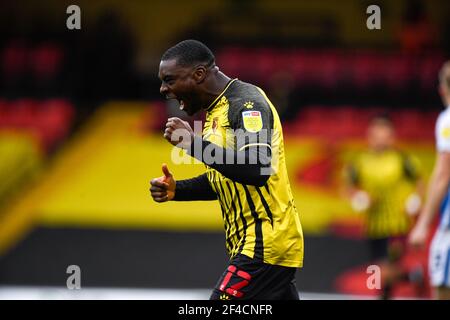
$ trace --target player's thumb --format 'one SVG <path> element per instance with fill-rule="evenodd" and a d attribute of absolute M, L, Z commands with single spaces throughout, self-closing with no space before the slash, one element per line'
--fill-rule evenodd
<path fill-rule="evenodd" d="M 162 170 L 166 178 L 171 178 L 172 176 L 172 175 L 169 170 L 167 164 L 164 163 L 162 166 Z"/>

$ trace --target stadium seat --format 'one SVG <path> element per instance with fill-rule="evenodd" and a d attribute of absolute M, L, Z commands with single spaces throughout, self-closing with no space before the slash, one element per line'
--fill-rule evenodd
<path fill-rule="evenodd" d="M 15 78 L 23 75 L 27 68 L 28 50 L 25 44 L 21 41 L 18 40 L 14 40 L 6 46 L 3 51 L 1 55 L 1 68 L 4 79 L 11 77 Z"/>
<path fill-rule="evenodd" d="M 53 78 L 60 72 L 62 65 L 63 56 L 63 52 L 61 47 L 54 43 L 44 43 L 39 45 L 30 52 L 30 67 L 37 81 L 42 81 L 47 80 Z"/>
<path fill-rule="evenodd" d="M 70 102 L 64 99 L 51 99 L 42 101 L 32 99 L 24 98 L 12 101 L 0 100 L 0 129 L 6 129 L 12 131 L 32 134 L 38 138 L 44 150 L 47 151 L 51 149 L 68 134 L 73 122 L 74 113 L 74 109 Z"/>
<path fill-rule="evenodd" d="M 414 70 L 414 66 L 409 56 L 405 55 L 397 55 L 395 54 L 393 55 L 386 56 L 384 63 L 385 65 L 385 74 L 384 81 L 390 90 L 396 92 L 408 87 L 413 77 Z"/>
<path fill-rule="evenodd" d="M 364 94 L 371 92 L 378 94 L 381 89 L 391 93 L 408 95 L 411 88 L 416 88 L 423 92 L 434 90 L 437 82 L 437 73 L 444 60 L 441 54 L 429 53 L 422 56 L 413 56 L 397 52 L 383 52 L 368 50 L 353 51 L 330 49 L 284 49 L 266 48 L 258 49 L 238 47 L 226 47 L 218 52 L 217 57 L 218 62 L 225 72 L 237 77 L 263 85 L 269 85 L 272 77 L 280 70 L 291 73 L 294 80 L 294 85 L 300 88 L 310 88 L 328 91 L 338 90 L 351 95 L 357 90 Z"/>

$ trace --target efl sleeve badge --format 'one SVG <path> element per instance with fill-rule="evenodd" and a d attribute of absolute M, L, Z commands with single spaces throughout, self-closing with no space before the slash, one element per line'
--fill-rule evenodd
<path fill-rule="evenodd" d="M 243 120 L 243 124 L 245 129 L 250 132 L 255 133 L 261 130 L 263 126 L 262 116 L 260 111 L 243 111 L 242 114 Z"/>

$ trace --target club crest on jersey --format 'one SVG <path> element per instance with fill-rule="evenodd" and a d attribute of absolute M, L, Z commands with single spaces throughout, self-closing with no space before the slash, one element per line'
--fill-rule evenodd
<path fill-rule="evenodd" d="M 442 131 L 442 135 L 444 139 L 449 139 L 450 137 L 450 127 L 445 127 Z"/>
<path fill-rule="evenodd" d="M 243 113 L 242 111 L 243 121 L 244 127 L 247 131 L 255 133 L 261 130 L 263 126 L 262 117 L 260 111 L 244 111 Z"/>
<path fill-rule="evenodd" d="M 248 101 L 244 103 L 244 107 L 248 109 L 252 109 L 254 105 L 255 104 L 251 101 Z"/>
<path fill-rule="evenodd" d="M 230 300 L 230 296 L 226 294 L 221 294 L 219 298 L 219 300 Z"/>
<path fill-rule="evenodd" d="M 214 117 L 213 119 L 211 128 L 214 133 L 218 127 L 218 117 Z"/>

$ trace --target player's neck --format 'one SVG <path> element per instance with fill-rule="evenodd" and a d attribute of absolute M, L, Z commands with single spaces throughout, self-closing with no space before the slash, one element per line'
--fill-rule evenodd
<path fill-rule="evenodd" d="M 225 89 L 228 83 L 231 79 L 223 73 L 221 71 L 217 71 L 217 73 L 212 76 L 205 84 L 204 96 L 205 106 L 210 106 Z"/>
<path fill-rule="evenodd" d="M 444 104 L 446 108 L 449 108 L 450 106 L 450 95 L 447 94 L 448 90 L 441 89 L 440 96 L 441 94 L 441 100 L 443 104 Z"/>

